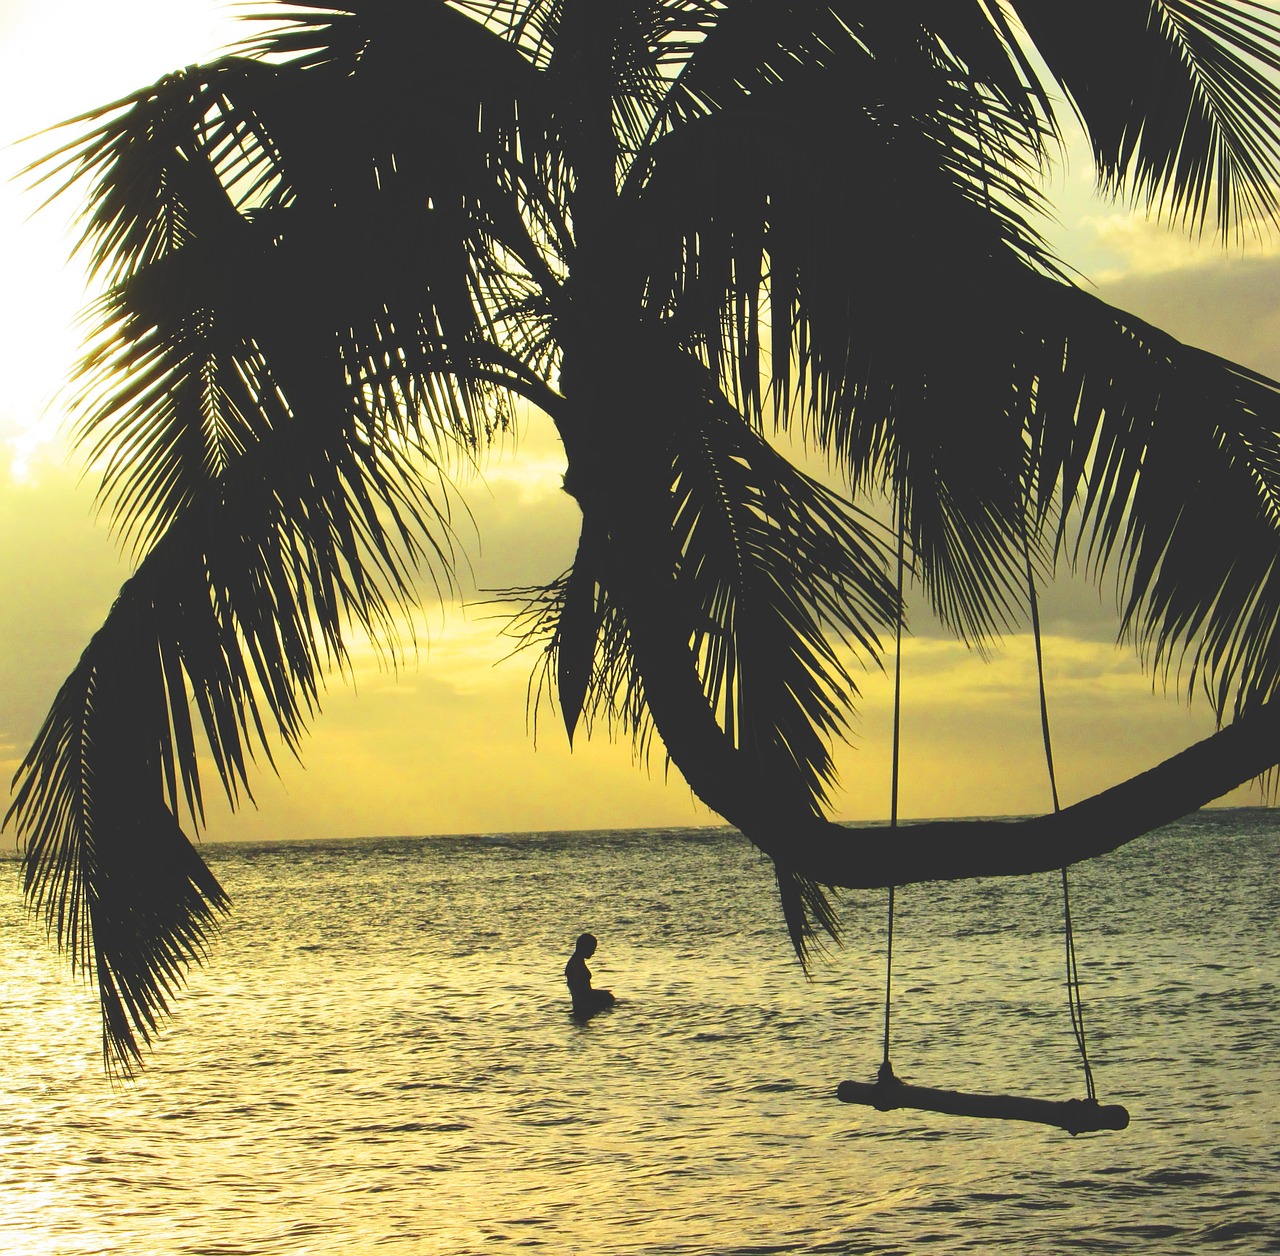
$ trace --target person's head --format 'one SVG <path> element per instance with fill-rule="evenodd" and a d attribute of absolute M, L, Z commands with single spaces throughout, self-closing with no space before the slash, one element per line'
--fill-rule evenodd
<path fill-rule="evenodd" d="M 576 945 L 576 953 L 585 957 L 589 957 L 595 953 L 598 944 L 595 936 L 590 933 L 583 933 L 577 938 Z"/>

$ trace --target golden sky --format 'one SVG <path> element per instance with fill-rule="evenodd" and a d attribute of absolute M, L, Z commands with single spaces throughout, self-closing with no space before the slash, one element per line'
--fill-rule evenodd
<path fill-rule="evenodd" d="M 235 816 L 214 807 L 207 836 L 220 840 L 676 825 L 717 822 L 656 759 L 647 771 L 632 762 L 629 745 L 579 739 L 571 753 L 556 715 L 544 711 L 536 746 L 525 721 L 529 656 L 513 658 L 478 590 L 544 582 L 569 565 L 575 537 L 575 506 L 559 489 L 562 459 L 548 426 L 532 423 L 517 448 L 494 460 L 467 493 L 477 524 L 468 547 L 475 573 L 465 604 L 426 605 L 418 657 L 393 676 L 357 650 L 354 685 L 335 677 L 300 764 L 283 760 L 279 779 L 264 770 L 256 784 L 257 805 Z M 0 489 L 0 773 L 9 779 L 61 681 L 102 618 L 127 571 L 61 438 L 58 392 L 76 355 L 73 321 L 84 294 L 82 273 L 67 263 L 69 203 L 30 217 L 41 200 L 10 177 L 42 149 L 38 143 L 0 151 Z M 1031 643 L 1026 636 L 1011 638 L 988 664 L 918 623 L 904 651 L 902 815 L 1014 814 L 1048 809 Z M 1055 243 L 1105 297 L 1194 343 L 1280 377 L 1280 261 L 1259 247 L 1246 254 L 1186 241 L 1133 215 L 1091 200 L 1088 165 L 1080 161 L 1063 179 Z M 206 58 L 235 36 L 236 24 L 216 0 L 0 0 L 0 145 L 132 90 L 179 66 Z M 1113 607 L 1092 588 L 1074 584 L 1045 592 L 1043 609 L 1050 706 L 1062 802 L 1076 800 L 1152 764 L 1213 730 L 1210 712 L 1155 693 L 1130 652 L 1116 646 Z M 890 685 L 867 675 L 853 749 L 841 753 L 844 819 L 879 819 L 888 813 Z"/>

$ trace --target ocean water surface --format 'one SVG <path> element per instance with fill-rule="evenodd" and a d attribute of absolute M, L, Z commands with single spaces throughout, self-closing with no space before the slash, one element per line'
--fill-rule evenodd
<path fill-rule="evenodd" d="M 205 852 L 236 908 L 136 1083 L 114 1086 L 103 1076 L 94 997 L 51 952 L 21 905 L 17 864 L 0 864 L 0 1032 L 6 1076 L 0 1094 L 0 1251 L 13 1256 L 365 1253 L 423 1256 L 533 1251 L 560 1254 L 1280 1252 L 1280 826 L 1273 811 L 1207 811 L 1073 872 L 1073 900 L 1090 1051 L 1101 1099 L 1131 1109 L 1129 1130 L 1073 1137 L 1046 1127 L 851 1107 L 834 1099 L 841 1079 L 873 1079 L 882 1035 L 884 895 L 845 896 L 846 941 L 807 980 L 788 948 L 768 865 L 732 832 L 677 830 L 206 846 Z M 907 888 L 898 893 L 892 1057 L 900 1077 L 926 1085 L 1067 1099 L 1084 1093 L 1063 983 L 1060 884 L 1048 877 Z M 618 994 L 619 1005 L 582 1026 L 571 1020 L 561 971 L 578 932 L 596 932 L 595 981 Z"/>

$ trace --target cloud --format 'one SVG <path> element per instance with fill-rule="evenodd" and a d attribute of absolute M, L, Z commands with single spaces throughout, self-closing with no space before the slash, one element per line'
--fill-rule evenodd
<path fill-rule="evenodd" d="M 1099 294 L 1108 301 L 1166 330 L 1176 338 L 1275 377 L 1280 377 L 1280 257 L 1229 260 L 1219 254 L 1207 257 L 1194 266 L 1160 273 L 1130 275 L 1100 284 Z"/>
<path fill-rule="evenodd" d="M 1130 210 L 1083 215 L 1079 220 L 1077 229 L 1081 236 L 1075 247 L 1098 256 L 1103 264 L 1092 271 L 1093 277 L 1100 285 L 1135 276 L 1147 276 L 1203 267 L 1224 258 L 1237 263 L 1275 255 L 1275 245 L 1262 228 L 1237 243 L 1227 244 L 1209 234 L 1195 235 L 1177 225 L 1155 220 Z"/>

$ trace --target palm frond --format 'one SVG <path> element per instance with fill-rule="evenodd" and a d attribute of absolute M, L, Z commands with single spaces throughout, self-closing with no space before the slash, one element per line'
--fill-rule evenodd
<path fill-rule="evenodd" d="M 504 193 L 489 141 L 472 116 L 453 156 L 415 163 L 415 149 L 377 171 L 342 175 L 340 197 L 325 185 L 320 157 L 296 138 L 323 69 L 246 67 L 232 61 L 161 83 L 116 108 L 56 158 L 60 178 L 92 182 L 86 245 L 112 285 L 94 311 L 98 324 L 81 376 L 79 441 L 104 470 L 104 496 L 141 561 L 19 770 L 11 818 L 25 847 L 30 891 L 54 932 L 98 977 L 108 1061 L 127 1072 L 134 1067 L 186 963 L 194 958 L 225 898 L 180 831 L 182 807 L 197 829 L 203 822 L 197 724 L 231 803 L 249 795 L 254 755 L 271 759 L 276 741 L 295 751 L 330 667 L 343 667 L 353 625 L 396 657 L 421 573 L 447 586 L 455 558 L 441 449 L 472 450 L 510 388 L 552 396 L 521 359 L 490 339 L 495 321 L 545 320 L 545 311 L 515 308 L 522 276 L 501 277 L 511 254 L 498 227 Z M 495 313 L 484 301 L 500 290 L 508 306 Z"/>
<path fill-rule="evenodd" d="M 690 424 L 675 453 L 672 534 L 680 556 L 676 574 L 678 594 L 691 607 L 692 641 L 708 702 L 734 746 L 770 774 L 819 806 L 834 780 L 829 740 L 841 735 L 859 689 L 836 647 L 841 645 L 865 665 L 879 664 L 879 632 L 897 622 L 897 599 L 886 577 L 888 548 L 878 526 L 787 463 L 724 402 L 705 409 L 698 422 Z"/>
<path fill-rule="evenodd" d="M 1280 177 L 1280 16 L 1273 5 L 1247 0 L 1144 0 L 1121 4 L 1100 0 L 1064 5 L 1052 0 L 1004 0 L 1020 21 L 1055 80 L 1064 89 L 1088 133 L 1102 187 L 1110 194 L 1128 193 L 1152 212 L 1165 212 L 1179 222 L 1201 230 L 1212 207 L 1218 231 L 1231 236 L 1261 229 L 1256 219 L 1273 220 L 1278 208 L 1275 189 Z"/>
<path fill-rule="evenodd" d="M 18 776 L 23 782 L 7 819 L 16 818 L 25 842 L 25 892 L 31 907 L 43 916 L 50 935 L 78 969 L 96 975 L 103 1015 L 103 1054 L 107 1067 L 130 1075 L 191 964 L 200 960 L 221 915 L 229 909 L 229 898 L 179 828 L 172 811 L 159 802 L 158 777 L 171 768 L 172 749 L 153 720 L 166 708 L 164 671 L 145 665 L 147 614 L 127 593 L 62 687 Z M 179 714 L 177 737 L 189 734 Z M 149 683 L 150 691 L 131 688 L 139 680 Z"/>
<path fill-rule="evenodd" d="M 713 712 L 729 743 L 786 791 L 820 805 L 835 779 L 829 743 L 844 734 L 859 690 L 845 655 L 872 667 L 879 663 L 879 633 L 897 620 L 896 596 L 886 577 L 887 546 L 877 525 L 794 468 L 729 411 L 692 426 L 672 458 L 671 529 L 675 545 L 674 594 L 690 626 L 689 640 L 707 708 Z M 535 694 L 557 697 L 568 727 L 607 713 L 610 723 L 645 745 L 651 728 L 641 681 L 630 651 L 625 608 L 611 592 L 609 545 L 586 525 L 573 570 L 546 589 L 513 591 L 505 597 L 525 604 L 511 635 L 543 651 Z"/>
<path fill-rule="evenodd" d="M 793 948 L 806 973 L 810 971 L 815 955 L 823 953 L 823 938 L 838 941 L 841 935 L 841 923 L 839 913 L 827 889 L 802 874 L 775 861 L 775 873 L 780 905 Z"/>
<path fill-rule="evenodd" d="M 745 95 L 758 95 L 761 89 L 825 77 L 839 79 L 858 72 L 865 58 L 875 62 L 882 77 L 962 85 L 964 106 L 952 116 L 962 133 L 1001 135 L 1001 146 L 1011 144 L 1044 155 L 1049 101 L 996 0 L 965 0 L 923 11 L 919 5 L 871 5 L 862 0 L 804 0 L 781 7 L 767 0 L 736 0 L 717 15 L 679 77 L 667 106 L 673 119 L 687 119 L 701 113 L 729 111 Z"/>
<path fill-rule="evenodd" d="M 783 18 L 773 6 L 746 4 L 721 17 L 672 92 L 672 128 L 655 141 L 626 226 L 646 269 L 638 281 L 649 309 L 717 371 L 734 403 L 763 423 L 769 399 L 782 423 L 798 414 L 806 438 L 843 464 L 855 488 L 893 493 L 907 501 L 917 571 L 940 617 L 978 647 L 1022 616 L 1021 537 L 1023 459 L 1017 406 L 1022 380 L 1009 382 L 1006 335 L 1019 335 L 1011 313 L 991 293 L 991 273 L 1060 273 L 1032 224 L 1042 207 L 1035 184 L 1049 137 L 1039 91 L 998 12 L 982 5 L 954 5 L 934 23 L 889 6 L 797 6 Z"/>
<path fill-rule="evenodd" d="M 509 387 L 547 397 L 539 377 L 552 369 L 545 306 L 494 221 L 511 192 L 494 179 L 488 141 L 472 118 L 469 135 L 476 151 L 468 159 L 415 161 L 417 143 L 399 158 L 393 146 L 381 177 L 373 167 L 337 180 L 344 192 L 335 199 L 315 151 L 293 141 L 316 100 L 329 92 L 315 70 L 226 62 L 157 84 L 63 150 L 45 176 L 93 181 L 85 247 L 115 282 L 93 313 L 98 325 L 82 371 L 80 438 L 92 460 L 106 466 L 104 493 L 133 543 L 143 551 L 191 495 L 254 435 L 254 410 L 270 403 L 262 356 L 304 355 L 315 338 L 340 343 L 343 372 L 331 382 L 346 393 L 364 391 L 370 439 L 415 439 L 425 427 L 437 441 L 472 450 L 484 439 Z M 258 195 L 242 200 L 244 159 L 227 155 L 252 150 Z M 498 331 L 515 349 L 497 347 Z M 367 122 L 370 108 L 351 109 Z M 501 213 L 505 226 L 519 214 Z"/>
<path fill-rule="evenodd" d="M 447 522 L 421 472 L 422 459 L 361 443 L 355 425 L 312 413 L 288 417 L 248 448 L 182 510 L 142 561 L 57 699 L 44 728 L 20 767 L 10 815 L 24 844 L 29 889 L 54 930 L 84 960 L 91 935 L 111 1061 L 129 1071 L 151 1033 L 182 958 L 189 960 L 223 897 L 181 838 L 177 817 L 183 803 L 197 827 L 204 817 L 193 709 L 224 789 L 232 803 L 251 791 L 250 770 L 256 752 L 271 760 L 273 738 L 295 751 L 330 667 L 343 665 L 351 623 L 394 652 L 414 594 L 412 573 L 432 555 L 439 573 L 449 554 Z M 194 887 L 171 902 L 170 883 L 180 872 Z"/>
<path fill-rule="evenodd" d="M 1280 383 L 1178 342 L 1165 333 L 1078 290 L 1044 284 L 1039 305 L 1055 312 L 1061 338 L 1050 343 L 1046 360 L 1057 364 L 1056 372 L 1043 371 L 1032 419 L 1031 445 L 1038 478 L 1061 487 L 1066 507 L 1056 541 L 1059 551 L 1081 559 L 1097 578 L 1110 571 L 1116 583 L 1124 633 L 1134 641 L 1149 666 L 1166 677 L 1178 673 L 1188 696 L 1202 686 L 1219 718 L 1241 715 L 1278 692 L 1280 573 Z"/>

